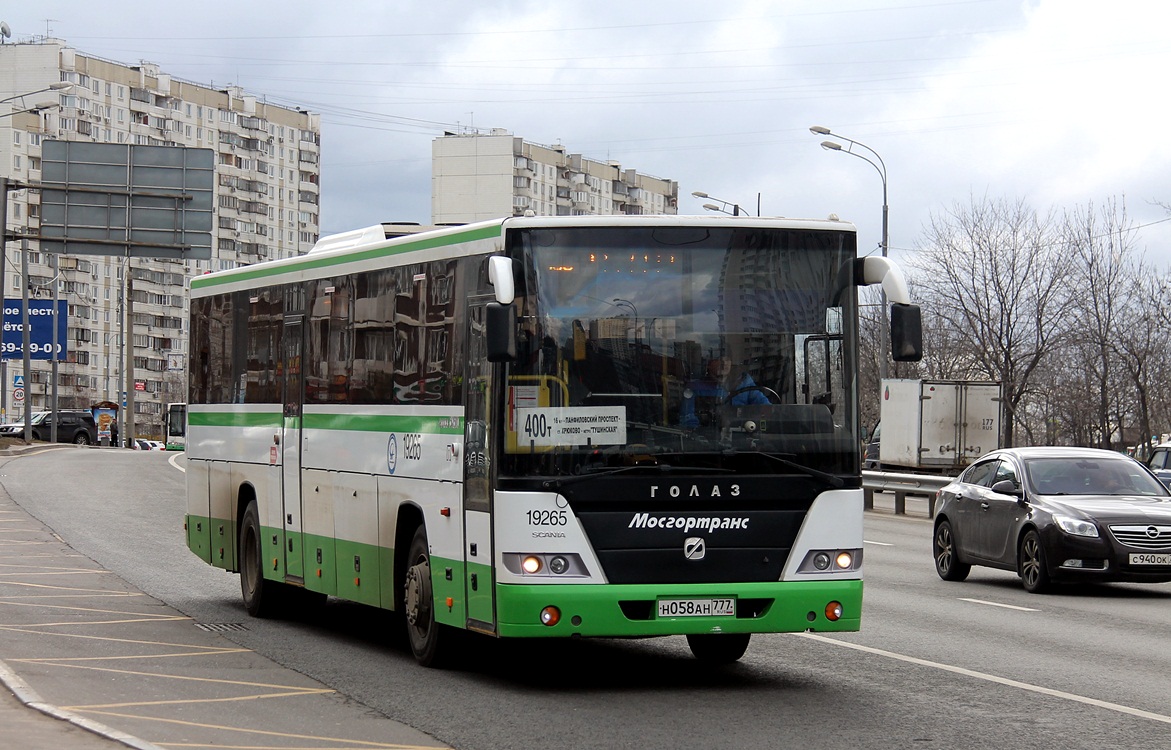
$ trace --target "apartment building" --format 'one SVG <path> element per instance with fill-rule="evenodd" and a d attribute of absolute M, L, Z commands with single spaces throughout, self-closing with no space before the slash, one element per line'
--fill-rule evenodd
<path fill-rule="evenodd" d="M 205 272 L 303 254 L 317 241 L 319 228 L 320 115 L 269 103 L 235 86 L 215 87 L 178 79 L 151 63 L 125 64 L 81 53 L 59 39 L 0 44 L 0 174 L 20 183 L 35 184 L 41 180 L 41 148 L 46 139 L 195 147 L 214 150 L 217 160 L 211 260 L 184 261 L 90 255 L 60 256 L 56 275 L 34 239 L 27 243 L 31 296 L 52 297 L 55 290 L 68 304 L 68 357 L 59 363 L 58 408 L 87 408 L 99 401 L 123 401 L 125 345 L 132 346 L 135 421 L 140 437 L 160 435 L 164 404 L 186 400 L 187 279 Z M 46 409 L 52 392 L 49 361 L 35 360 L 23 405 L 13 402 L 12 381 L 21 364 L 10 362 L 2 384 L 6 420 L 20 419 L 24 411 Z M 9 191 L 7 223 L 10 232 L 39 235 L 41 211 L 39 191 L 23 189 Z M 8 242 L 3 296 L 17 299 L 22 295 L 21 242 Z M 132 329 L 123 340 L 122 301 L 125 273 L 133 279 Z"/>
<path fill-rule="evenodd" d="M 523 214 L 529 211 L 538 216 L 677 214 L 678 182 L 646 175 L 612 162 L 603 162 L 568 153 L 563 146 L 546 146 L 528 142 L 502 129 L 494 129 L 489 133 L 448 133 L 432 142 L 432 223 L 437 224 L 464 223 Z"/>

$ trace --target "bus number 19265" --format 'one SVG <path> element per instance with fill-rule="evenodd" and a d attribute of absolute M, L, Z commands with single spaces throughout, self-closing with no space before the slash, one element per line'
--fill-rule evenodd
<path fill-rule="evenodd" d="M 564 526 L 568 524 L 567 513 L 565 510 L 529 510 L 526 514 L 530 526 Z"/>

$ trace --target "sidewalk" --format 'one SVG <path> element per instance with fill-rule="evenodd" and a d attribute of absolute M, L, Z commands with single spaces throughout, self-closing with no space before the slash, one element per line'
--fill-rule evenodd
<path fill-rule="evenodd" d="M 24 750 L 109 750 L 121 747 L 156 750 L 167 747 L 364 748 L 443 748 L 436 740 L 334 692 L 327 687 L 241 647 L 139 591 L 70 548 L 67 543 L 27 513 L 0 488 L 0 747 Z"/>

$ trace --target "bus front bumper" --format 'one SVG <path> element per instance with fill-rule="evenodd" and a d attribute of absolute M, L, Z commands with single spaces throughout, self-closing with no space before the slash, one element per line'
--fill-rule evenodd
<path fill-rule="evenodd" d="M 497 633 L 503 637 L 629 637 L 716 633 L 772 633 L 809 631 L 832 632 L 857 631 L 860 627 L 863 584 L 862 580 L 824 580 L 818 581 L 718 584 L 656 585 L 526 585 L 498 584 L 497 589 Z M 659 602 L 697 600 L 703 602 L 734 598 L 734 615 L 661 616 Z M 550 607 L 556 608 L 556 624 L 544 624 L 542 614 Z M 835 609 L 834 604 L 840 605 L 840 615 L 837 620 L 829 619 Z"/>

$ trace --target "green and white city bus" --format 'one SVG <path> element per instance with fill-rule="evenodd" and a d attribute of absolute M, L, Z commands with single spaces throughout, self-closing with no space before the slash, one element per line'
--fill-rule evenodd
<path fill-rule="evenodd" d="M 167 403 L 163 416 L 164 446 L 166 450 L 184 450 L 186 445 L 186 417 L 187 407 L 186 403 Z"/>
<path fill-rule="evenodd" d="M 880 282 L 890 299 L 892 356 L 899 361 L 919 358 L 919 315 L 898 268 L 885 257 L 857 258 L 855 227 L 845 222 L 734 217 L 514 217 L 388 239 L 381 225 L 325 238 L 307 255 L 200 276 L 191 281 L 186 526 L 189 547 L 210 564 L 239 573 L 246 609 L 258 617 L 281 611 L 292 602 L 332 596 L 402 612 L 415 658 L 424 665 L 445 657 L 452 628 L 509 638 L 685 635 L 698 658 L 728 662 L 742 656 L 752 633 L 858 630 L 861 618 L 863 521 L 858 404 L 858 286 Z"/>

